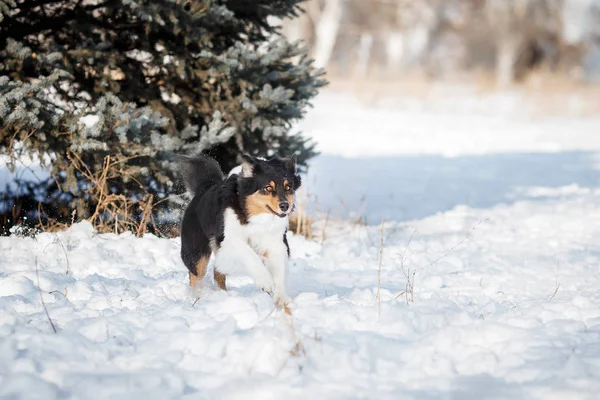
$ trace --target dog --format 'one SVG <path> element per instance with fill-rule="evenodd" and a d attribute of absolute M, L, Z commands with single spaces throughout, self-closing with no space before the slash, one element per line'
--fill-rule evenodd
<path fill-rule="evenodd" d="M 226 275 L 248 275 L 252 277 L 257 287 L 272 295 L 276 304 L 283 306 L 290 302 L 287 289 L 288 263 L 290 252 L 287 236 L 289 217 L 295 208 L 295 194 L 301 184 L 301 178 L 297 172 L 296 157 L 263 159 L 244 155 L 241 167 L 236 168 L 225 178 L 218 163 L 208 156 L 185 157 L 182 164 L 183 179 L 187 189 L 193 196 L 184 213 L 181 225 L 181 257 L 189 272 L 190 286 L 194 289 L 205 274 L 212 252 L 215 256 L 214 279 L 219 288 L 226 290 Z"/>

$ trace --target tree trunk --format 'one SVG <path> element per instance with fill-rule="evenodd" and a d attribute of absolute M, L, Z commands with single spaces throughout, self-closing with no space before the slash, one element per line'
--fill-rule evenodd
<path fill-rule="evenodd" d="M 507 87 L 513 82 L 515 75 L 514 69 L 519 43 L 517 38 L 507 34 L 499 37 L 496 60 L 496 75 L 497 85 L 500 87 Z"/>
<path fill-rule="evenodd" d="M 320 18 L 317 25 L 316 34 L 316 39 L 314 55 L 314 66 L 318 68 L 325 68 L 329 64 L 339 31 L 342 15 L 342 0 L 327 0 Z"/>

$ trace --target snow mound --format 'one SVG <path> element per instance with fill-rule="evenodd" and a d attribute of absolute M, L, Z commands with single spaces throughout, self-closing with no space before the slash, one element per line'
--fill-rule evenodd
<path fill-rule="evenodd" d="M 170 398 L 381 398 L 386 399 L 409 398 L 593 398 L 600 388 L 600 303 L 599 246 L 595 240 L 600 233 L 600 192 L 580 191 L 579 196 L 546 196 L 480 211 L 463 206 L 422 220 L 389 224 L 385 228 L 379 312 L 377 283 L 380 228 L 330 222 L 323 244 L 292 235 L 292 317 L 274 308 L 270 296 L 255 289 L 246 278 L 233 279 L 229 292 L 218 291 L 207 277 L 201 290 L 192 294 L 187 286 L 187 272 L 179 259 L 179 241 L 147 236 L 141 239 L 129 234 L 96 234 L 88 223 L 78 223 L 66 232 L 40 234 L 35 237 L 0 237 L 0 398 L 93 398 L 161 399 Z M 414 301 L 404 292 L 408 284 L 402 268 L 416 270 Z M 57 332 L 53 333 L 40 299 L 40 293 Z"/>

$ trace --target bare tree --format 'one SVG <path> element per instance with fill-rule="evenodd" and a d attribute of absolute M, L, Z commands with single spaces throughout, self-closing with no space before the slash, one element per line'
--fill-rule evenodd
<path fill-rule="evenodd" d="M 314 54 L 315 66 L 319 68 L 327 67 L 331 58 L 332 54 L 339 31 L 342 18 L 343 4 L 343 0 L 326 0 L 323 8 L 320 14 L 316 27 L 316 38 L 314 48 Z"/>
<path fill-rule="evenodd" d="M 544 65 L 553 70 L 560 68 L 570 71 L 581 69 L 590 46 L 600 46 L 593 41 L 600 41 L 600 2 L 575 0 L 308 0 L 304 5 L 306 12 L 302 18 L 284 22 L 284 33 L 292 40 L 302 38 L 309 44 L 316 66 L 333 68 L 339 73 L 350 73 L 359 78 L 373 72 L 374 67 L 388 76 L 410 69 L 424 71 L 430 75 L 438 76 L 470 68 L 482 67 L 492 69 L 500 86 L 505 86 L 526 76 L 527 72 Z"/>

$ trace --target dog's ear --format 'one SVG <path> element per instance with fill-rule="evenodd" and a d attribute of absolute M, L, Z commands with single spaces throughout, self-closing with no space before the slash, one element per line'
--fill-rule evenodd
<path fill-rule="evenodd" d="M 244 177 L 248 178 L 253 176 L 255 172 L 257 164 L 257 160 L 255 159 L 251 156 L 247 154 L 243 154 L 242 156 L 243 160 L 242 165 L 242 177 Z"/>
<path fill-rule="evenodd" d="M 296 190 L 300 188 L 301 184 L 301 179 L 300 175 L 295 175 L 294 178 L 294 190 Z"/>
<path fill-rule="evenodd" d="M 297 170 L 296 163 L 297 165 L 297 159 L 296 154 L 293 154 L 290 158 L 285 160 L 285 162 L 286 168 L 293 172 L 295 174 Z"/>

